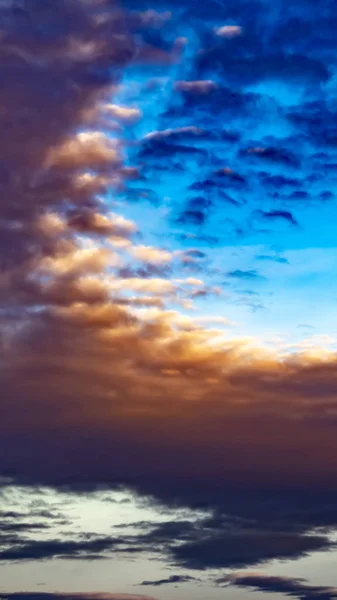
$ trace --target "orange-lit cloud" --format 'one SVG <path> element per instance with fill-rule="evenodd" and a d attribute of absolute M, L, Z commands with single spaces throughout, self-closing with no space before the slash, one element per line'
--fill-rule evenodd
<path fill-rule="evenodd" d="M 121 160 L 115 144 L 106 136 L 100 132 L 85 132 L 78 134 L 72 139 L 66 141 L 60 146 L 51 150 L 47 158 L 47 165 L 59 168 L 72 169 L 76 168 L 83 169 L 90 167 L 94 169 L 116 165 Z"/>
<path fill-rule="evenodd" d="M 105 112 L 114 118 L 123 122 L 124 123 L 133 123 L 137 121 L 141 118 L 141 113 L 139 109 L 135 108 L 131 108 L 114 104 L 106 104 L 103 108 L 104 112 Z"/>
<path fill-rule="evenodd" d="M 155 248 L 148 246 L 141 245 L 137 246 L 133 246 L 130 250 L 131 254 L 137 259 L 141 261 L 150 263 L 159 264 L 164 264 L 169 262 L 172 260 L 173 256 L 171 252 L 157 248 Z"/>

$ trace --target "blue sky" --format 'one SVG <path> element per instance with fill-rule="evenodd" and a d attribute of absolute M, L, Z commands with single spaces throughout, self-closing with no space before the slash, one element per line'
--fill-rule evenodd
<path fill-rule="evenodd" d="M 211 63 L 205 71 L 195 66 L 200 54 L 222 49 L 226 53 L 253 43 L 249 13 L 232 18 L 229 6 L 214 5 L 214 17 L 202 22 L 189 14 L 185 22 L 175 10 L 165 24 L 167 39 L 184 36 L 186 44 L 181 61 L 176 65 L 160 68 L 131 68 L 126 70 L 117 99 L 128 106 L 138 106 L 143 116 L 127 135 L 135 143 L 126 153 L 135 164 L 141 163 L 142 146 L 153 132 L 164 132 L 174 140 L 174 132 L 182 127 L 197 128 L 199 134 L 186 130 L 185 137 L 190 147 L 206 151 L 202 156 L 176 152 L 175 160 L 177 168 L 172 169 L 172 160 L 156 154 L 156 146 L 144 165 L 145 185 L 158 204 L 131 202 L 128 193 L 120 209 L 139 224 L 146 244 L 176 250 L 195 248 L 206 253 L 203 277 L 221 288 L 221 296 L 196 303 L 198 311 L 222 315 L 238 323 L 236 331 L 266 339 L 276 336 L 285 337 L 288 343 L 298 342 L 303 333 L 302 325 L 309 325 L 314 335 L 335 335 L 334 315 L 337 296 L 333 274 L 336 260 L 334 219 L 336 178 L 334 171 L 335 149 L 318 142 L 331 120 L 335 95 L 333 77 L 315 80 L 315 73 L 289 73 L 289 80 L 276 70 L 265 74 L 265 79 L 249 82 L 225 73 Z M 200 109 L 193 105 L 193 95 L 184 100 L 175 89 L 179 81 L 213 81 L 218 89 L 232 83 L 231 92 L 246 97 L 255 95 L 246 111 L 227 104 L 226 98 L 212 110 L 214 90 L 203 95 Z M 290 159 L 254 160 L 242 154 L 242 149 L 255 144 L 275 148 L 294 156 L 293 165 Z M 206 216 L 202 224 L 195 224 L 193 217 L 179 223 L 179 212 L 196 196 L 204 198 Z M 210 174 L 222 168 L 230 169 L 242 178 L 220 183 L 220 188 L 206 187 Z M 321 130 L 308 136 L 310 105 L 320 112 Z M 215 31 L 227 24 L 242 28 L 235 37 L 220 37 Z M 276 35 L 282 23 L 270 14 L 269 35 Z M 309 39 L 296 40 L 299 47 L 309 47 Z M 303 124 L 292 120 L 292 114 L 303 115 Z M 304 12 L 309 27 L 314 13 Z M 283 5 L 282 9 L 291 18 L 292 9 Z M 288 52 L 296 52 L 291 38 Z M 238 271 L 237 277 L 228 278 L 227 273 Z M 167 4 L 159 7 L 163 11 L 172 8 Z M 130 190 L 140 188 L 137 181 Z M 271 46 L 269 53 L 278 51 Z"/>

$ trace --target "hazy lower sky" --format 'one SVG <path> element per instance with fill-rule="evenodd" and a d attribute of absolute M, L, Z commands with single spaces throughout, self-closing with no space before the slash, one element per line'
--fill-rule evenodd
<path fill-rule="evenodd" d="M 337 125 L 337 4 L 332 0 L 310 1 L 226 0 L 0 0 L 0 599 L 17 600 L 221 600 L 294 598 L 300 600 L 334 600 L 337 596 L 336 554 L 337 530 L 337 256 L 336 243 Z"/>

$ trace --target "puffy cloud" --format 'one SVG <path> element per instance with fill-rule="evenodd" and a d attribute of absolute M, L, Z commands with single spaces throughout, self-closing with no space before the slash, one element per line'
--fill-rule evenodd
<path fill-rule="evenodd" d="M 171 19 L 172 13 L 169 11 L 158 12 L 158 11 L 152 9 L 148 9 L 143 11 L 132 14 L 133 18 L 135 15 L 138 20 L 139 18 L 140 25 L 159 27 Z"/>
<path fill-rule="evenodd" d="M 132 55 L 132 42 L 126 28 L 124 16 L 114 3 L 106 4 L 106 19 L 101 23 L 97 18 L 104 6 L 75 0 L 57 0 L 41 12 L 39 3 L 24 3 L 23 12 L 18 13 L 1 4 L 0 11 L 4 28 L 0 43 L 2 56 L 1 77 L 4 83 L 4 93 L 1 98 L 0 123 L 3 133 L 0 148 L 2 193 L 4 200 L 1 206 L 1 251 L 6 268 L 2 275 L 7 291 L 6 297 L 2 296 L 2 307 L 15 304 L 24 286 L 34 292 L 31 277 L 36 262 L 52 256 L 60 236 L 69 237 L 65 216 L 66 208 L 92 205 L 98 208 L 97 193 L 102 193 L 108 185 L 101 173 L 108 167 L 110 179 L 117 176 L 120 159 L 116 144 L 98 131 L 86 131 L 86 113 L 96 106 L 117 80 L 119 71 Z M 14 123 L 11 116 L 14 112 L 19 116 Z M 47 30 L 53 32 L 48 38 L 43 34 Z"/>
<path fill-rule="evenodd" d="M 65 220 L 56 213 L 48 212 L 39 217 L 37 223 L 37 229 L 42 231 L 42 233 L 49 237 L 49 236 L 56 237 L 65 232 L 67 227 Z"/>
<path fill-rule="evenodd" d="M 171 252 L 158 248 L 148 246 L 140 245 L 130 247 L 130 253 L 137 259 L 144 262 L 158 264 L 164 264 L 169 262 L 172 260 L 173 256 Z"/>
<path fill-rule="evenodd" d="M 242 29 L 240 26 L 236 25 L 225 25 L 216 29 L 216 35 L 220 37 L 227 38 L 233 38 L 241 35 L 242 33 Z"/>
<path fill-rule="evenodd" d="M 182 80 L 175 83 L 175 89 L 179 91 L 187 92 L 193 94 L 206 94 L 217 87 L 217 85 L 214 81 L 210 80 L 186 81 Z"/>
<path fill-rule="evenodd" d="M 95 247 L 91 248 L 66 248 L 62 250 L 62 246 L 60 252 L 52 257 L 47 257 L 42 260 L 38 266 L 38 270 L 44 274 L 50 274 L 63 275 L 71 273 L 84 274 L 91 272 L 96 272 L 100 273 L 108 264 L 119 264 L 119 257 L 105 249 Z"/>
<path fill-rule="evenodd" d="M 136 277 L 110 279 L 109 284 L 110 290 L 115 291 L 125 289 L 143 293 L 160 294 L 158 295 L 174 293 L 176 289 L 176 285 L 171 280 L 155 277 L 148 279 L 144 279 Z"/>
<path fill-rule="evenodd" d="M 121 106 L 114 104 L 106 104 L 103 108 L 104 112 L 116 119 L 121 121 L 127 124 L 132 124 L 138 121 L 142 117 L 141 112 L 138 108 L 132 107 Z"/>
<path fill-rule="evenodd" d="M 137 227 L 134 222 L 126 219 L 120 215 L 116 215 L 112 213 L 104 214 L 83 209 L 82 210 L 76 209 L 69 213 L 68 225 L 74 229 L 82 233 L 114 236 L 118 238 L 129 237 L 137 231 Z"/>
<path fill-rule="evenodd" d="M 51 150 L 46 159 L 48 167 L 52 167 L 70 169 L 88 169 L 86 168 L 100 169 L 119 164 L 120 160 L 120 155 L 115 143 L 106 135 L 98 131 L 96 132 L 83 132 L 79 133 L 73 138 L 64 142 L 58 147 Z"/>

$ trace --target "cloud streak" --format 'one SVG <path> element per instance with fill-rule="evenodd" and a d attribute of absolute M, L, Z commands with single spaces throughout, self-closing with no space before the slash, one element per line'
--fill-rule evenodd
<path fill-rule="evenodd" d="M 242 588 L 247 588 L 258 591 L 269 593 L 281 593 L 287 596 L 304 600 L 309 600 L 313 599 L 320 600 L 329 600 L 336 597 L 337 589 L 334 587 L 309 585 L 305 579 L 294 579 L 286 577 L 269 576 L 251 573 L 253 574 L 243 575 L 235 575 L 228 580 L 235 586 Z"/>

